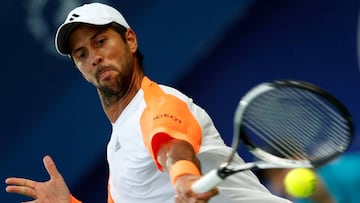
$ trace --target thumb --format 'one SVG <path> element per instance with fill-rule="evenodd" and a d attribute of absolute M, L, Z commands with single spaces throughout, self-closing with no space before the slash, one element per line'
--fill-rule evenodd
<path fill-rule="evenodd" d="M 47 171 L 50 176 L 50 179 L 54 178 L 58 178 L 62 176 L 61 175 L 58 171 L 54 162 L 50 156 L 48 155 L 47 155 L 43 158 L 43 162 L 45 167 Z"/>

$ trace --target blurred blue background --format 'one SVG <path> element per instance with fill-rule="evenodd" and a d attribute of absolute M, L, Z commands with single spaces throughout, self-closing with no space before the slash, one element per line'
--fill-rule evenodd
<path fill-rule="evenodd" d="M 176 87 L 191 97 L 209 113 L 226 142 L 230 145 L 232 134 L 232 118 L 237 102 L 246 91 L 259 82 L 280 79 L 297 79 L 312 82 L 330 91 L 346 105 L 354 118 L 355 125 L 360 125 L 360 79 L 357 52 L 358 19 L 360 4 L 359 0 L 321 0 L 317 1 L 287 0 L 270 1 L 250 0 L 212 0 L 184 1 L 162 0 L 121 0 L 117 1 L 102 1 L 119 8 L 137 34 L 141 49 L 145 57 L 145 70 L 153 80 Z M 1 30 L 2 76 L 1 82 L 2 90 L 1 121 L 0 173 L 1 183 L 0 202 L 19 202 L 27 199 L 23 197 L 5 193 L 5 177 L 14 176 L 29 177 L 39 181 L 49 179 L 42 163 L 42 157 L 47 154 L 53 157 L 74 195 L 86 202 L 105 202 L 107 182 L 106 145 L 110 135 L 111 127 L 103 112 L 95 89 L 84 80 L 69 59 L 56 54 L 54 46 L 54 35 L 57 27 L 64 19 L 68 11 L 76 6 L 92 1 L 70 0 L 17 0 L 4 2 L 1 14 Z M 359 132 L 356 128 L 355 141 L 349 151 L 360 150 Z M 241 153 L 245 159 L 250 158 L 245 149 Z"/>

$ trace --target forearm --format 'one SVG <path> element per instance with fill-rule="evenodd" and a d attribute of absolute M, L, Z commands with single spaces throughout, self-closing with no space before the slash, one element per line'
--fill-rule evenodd
<path fill-rule="evenodd" d="M 183 175 L 200 175 L 200 163 L 196 155 L 192 146 L 188 142 L 181 140 L 177 139 L 173 139 L 165 143 L 161 146 L 157 154 L 157 158 L 162 167 L 164 171 L 169 171 L 171 180 L 174 185 L 177 178 Z"/>
<path fill-rule="evenodd" d="M 181 160 L 187 160 L 194 163 L 199 170 L 200 168 L 200 163 L 196 155 L 192 146 L 187 142 L 182 140 L 177 139 L 173 139 L 168 142 L 163 144 L 160 148 L 157 154 L 157 157 L 158 161 L 161 165 L 162 166 L 164 171 L 169 171 L 173 165 L 174 164 L 178 161 Z"/>
<path fill-rule="evenodd" d="M 192 145 L 185 141 L 178 139 L 173 139 L 161 145 L 157 154 L 157 160 L 165 171 L 169 171 L 170 178 L 173 185 L 176 194 L 175 198 L 175 202 L 193 202 L 197 200 L 201 202 L 206 202 L 213 196 L 217 195 L 218 191 L 216 188 L 208 192 L 200 194 L 196 194 L 192 191 L 191 187 L 195 181 L 197 181 L 201 177 L 200 162 L 197 157 Z"/>

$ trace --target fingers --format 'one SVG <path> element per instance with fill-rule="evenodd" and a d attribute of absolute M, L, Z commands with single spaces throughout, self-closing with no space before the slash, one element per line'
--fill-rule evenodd
<path fill-rule="evenodd" d="M 51 180 L 53 178 L 57 178 L 62 175 L 58 172 L 58 171 L 54 162 L 50 156 L 48 155 L 47 155 L 43 158 L 43 162 L 45 167 L 47 171 L 50 176 Z"/>
<path fill-rule="evenodd" d="M 7 178 L 5 182 L 8 184 L 9 184 L 6 188 L 5 190 L 10 193 L 15 193 L 33 198 L 35 199 L 36 197 L 36 193 L 34 189 L 36 185 L 36 182 L 34 181 L 22 178 Z"/>
<path fill-rule="evenodd" d="M 208 192 L 195 194 L 196 199 L 202 200 L 206 200 L 212 197 L 217 195 L 219 192 L 217 188 L 215 188 L 209 191 Z"/>
<path fill-rule="evenodd" d="M 190 190 L 191 191 L 186 191 L 180 192 L 174 197 L 175 201 L 175 203 L 205 203 L 209 201 L 212 197 L 216 196 L 219 192 L 217 188 L 215 188 L 207 192 L 201 193 L 194 193 Z"/>
<path fill-rule="evenodd" d="M 174 197 L 175 203 L 197 203 L 196 199 L 194 198 L 187 198 L 180 196 L 177 195 Z"/>
<path fill-rule="evenodd" d="M 199 179 L 199 176 L 188 175 L 179 176 L 175 184 L 175 190 L 176 194 L 175 199 L 174 197 L 176 203 L 205 203 L 207 202 L 213 197 L 219 193 L 217 188 L 215 188 L 207 192 L 197 194 L 192 191 L 191 186 L 195 181 Z"/>
<path fill-rule="evenodd" d="M 4 181 L 8 184 L 11 185 L 26 186 L 24 187 L 34 188 L 36 184 L 36 182 L 28 179 L 23 178 L 19 178 L 11 177 L 12 178 L 8 178 Z"/>
<path fill-rule="evenodd" d="M 14 193 L 22 195 L 33 198 L 34 199 L 38 198 L 37 197 L 35 190 L 32 188 L 21 186 L 7 186 L 6 189 L 7 192 L 10 193 Z"/>
<path fill-rule="evenodd" d="M 204 200 L 193 198 L 185 198 L 180 196 L 176 196 L 174 197 L 175 203 L 207 203 L 208 201 L 209 200 Z"/>

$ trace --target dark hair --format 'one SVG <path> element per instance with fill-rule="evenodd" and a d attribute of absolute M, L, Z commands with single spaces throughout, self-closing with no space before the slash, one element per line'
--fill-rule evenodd
<path fill-rule="evenodd" d="M 109 28 L 110 28 L 117 32 L 121 37 L 125 42 L 126 40 L 125 34 L 127 30 L 128 29 L 123 26 L 117 23 L 113 23 L 115 22 L 109 24 Z M 143 63 L 144 57 L 140 50 L 138 49 L 140 48 L 138 48 L 135 53 L 138 61 L 138 63 L 141 68 L 143 68 Z"/>

